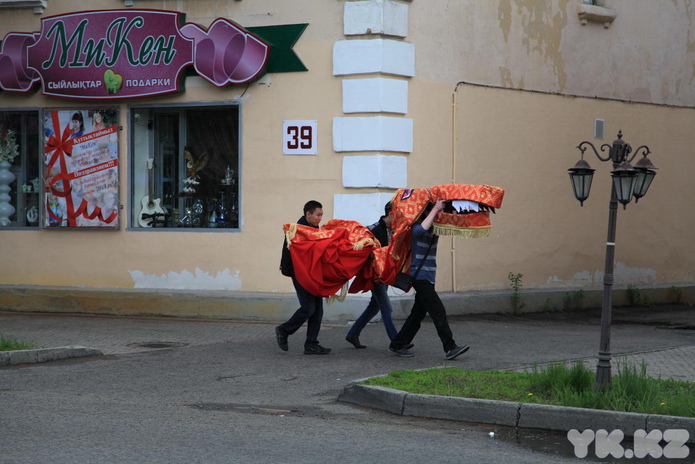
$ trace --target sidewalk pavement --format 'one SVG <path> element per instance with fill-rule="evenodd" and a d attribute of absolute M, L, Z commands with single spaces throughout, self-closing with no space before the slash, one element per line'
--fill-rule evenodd
<path fill-rule="evenodd" d="M 0 334 L 40 345 L 44 350 L 34 350 L 34 357 L 19 353 L 13 363 L 10 356 L 0 357 L 0 365 L 47 361 L 75 356 L 112 355 L 130 355 L 152 350 L 173 349 L 232 341 L 259 340 L 265 349 L 279 351 L 275 343 L 274 324 L 201 319 L 145 318 L 0 312 Z M 599 344 L 600 310 L 587 310 L 578 312 L 538 313 L 517 316 L 496 314 L 479 314 L 450 317 L 453 332 L 473 346 L 471 353 L 463 356 L 465 368 L 480 370 L 524 370 L 530 367 L 559 361 L 570 362 L 581 360 L 594 367 Z M 393 390 L 359 386 L 356 380 L 346 385 L 340 395 L 339 400 L 387 410 L 399 414 L 526 427 L 565 430 L 582 426 L 593 429 L 628 425 L 634 430 L 647 427 L 664 429 L 684 428 L 690 431 L 690 439 L 695 438 L 695 419 L 635 415 L 543 406 L 413 395 Z M 639 367 L 645 362 L 649 376 L 694 382 L 695 376 L 695 308 L 684 306 L 661 306 L 652 308 L 614 308 L 612 321 L 613 345 L 613 374 L 625 363 Z M 426 320 L 416 340 L 416 357 L 421 356 L 417 368 L 423 367 L 423 362 L 441 366 L 439 348 L 435 348 L 436 335 L 431 323 Z M 360 338 L 372 347 L 382 344 L 381 350 L 358 350 L 373 356 L 390 356 L 385 349 L 383 327 L 367 327 Z M 323 325 L 321 338 L 329 346 L 345 348 L 346 324 Z M 394 363 L 394 368 L 409 368 L 402 363 Z M 341 356 L 341 351 L 334 349 L 330 356 Z"/>

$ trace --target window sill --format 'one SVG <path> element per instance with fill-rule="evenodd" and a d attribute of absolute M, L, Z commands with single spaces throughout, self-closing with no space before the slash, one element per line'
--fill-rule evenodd
<path fill-rule="evenodd" d="M 592 22 L 603 23 L 605 28 L 609 28 L 611 24 L 617 17 L 617 11 L 614 9 L 595 5 L 581 4 L 578 13 L 581 24 L 585 25 L 590 21 Z"/>
<path fill-rule="evenodd" d="M 0 9 L 20 9 L 33 8 L 35 14 L 39 15 L 42 14 L 47 6 L 47 0 L 0 0 Z"/>

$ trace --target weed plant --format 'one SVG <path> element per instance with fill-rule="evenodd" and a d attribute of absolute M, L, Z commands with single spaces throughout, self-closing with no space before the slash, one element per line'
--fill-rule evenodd
<path fill-rule="evenodd" d="M 362 384 L 382 386 L 414 393 L 447 396 L 453 396 L 530 403 L 534 403 L 641 413 L 695 417 L 695 383 L 668 379 L 658 379 L 647 376 L 645 363 L 639 369 L 633 365 L 619 364 L 617 374 L 612 378 L 612 389 L 602 390 L 595 388 L 595 373 L 579 362 L 569 366 L 561 363 L 541 367 L 535 366 L 528 372 L 498 371 L 473 371 L 456 368 L 437 368 L 415 371 L 395 371 L 387 375 L 366 380 Z"/>
<path fill-rule="evenodd" d="M 38 348 L 36 345 L 18 340 L 13 337 L 7 337 L 0 334 L 0 351 L 13 351 L 18 350 L 33 349 Z"/>
<path fill-rule="evenodd" d="M 519 273 L 515 274 L 509 271 L 508 277 L 513 293 L 511 297 L 511 300 L 514 313 L 516 315 L 526 305 L 523 301 L 519 292 L 520 288 L 523 286 L 522 280 L 523 274 Z"/>

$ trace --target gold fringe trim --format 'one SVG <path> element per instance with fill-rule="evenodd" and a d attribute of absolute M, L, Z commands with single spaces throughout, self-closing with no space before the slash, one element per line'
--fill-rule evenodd
<path fill-rule="evenodd" d="M 347 282 L 341 289 L 339 293 L 337 294 L 326 297 L 326 301 L 329 305 L 335 301 L 343 302 L 345 300 L 348 293 L 349 286 L 349 282 Z"/>
<path fill-rule="evenodd" d="M 490 236 L 491 226 L 472 228 L 463 228 L 447 225 L 434 224 L 434 234 L 442 236 L 450 236 L 464 238 L 484 238 Z"/>
<path fill-rule="evenodd" d="M 288 246 L 288 248 L 291 244 L 291 241 L 295 236 L 297 232 L 298 223 L 291 223 L 288 228 L 285 232 L 285 236 L 287 240 Z"/>
<path fill-rule="evenodd" d="M 367 237 L 358 241 L 353 244 L 353 250 L 362 250 L 366 245 L 370 245 L 375 248 L 375 241 L 372 239 Z"/>

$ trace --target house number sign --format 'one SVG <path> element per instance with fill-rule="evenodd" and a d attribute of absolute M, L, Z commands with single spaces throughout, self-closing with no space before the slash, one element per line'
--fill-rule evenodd
<path fill-rule="evenodd" d="M 283 155 L 317 155 L 317 120 L 285 120 L 283 123 Z"/>

